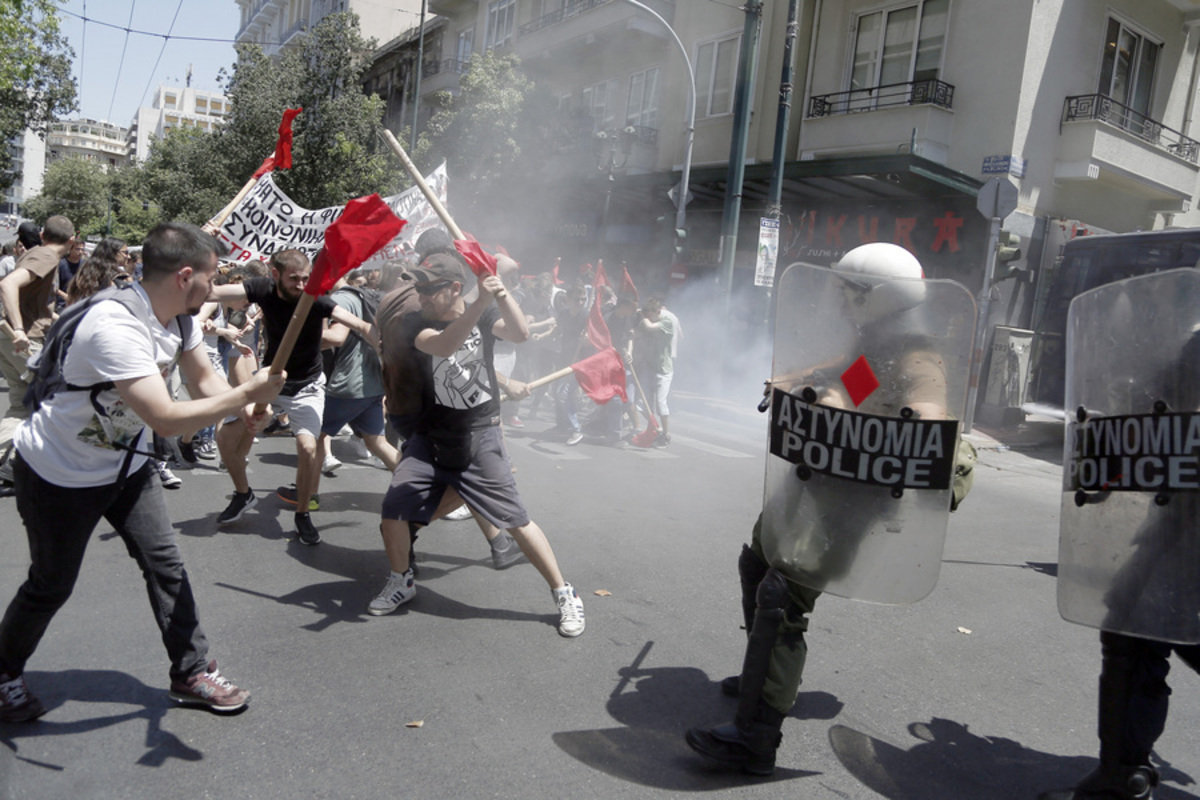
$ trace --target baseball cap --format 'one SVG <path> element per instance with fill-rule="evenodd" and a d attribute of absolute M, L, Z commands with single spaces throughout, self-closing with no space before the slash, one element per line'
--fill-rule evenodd
<path fill-rule="evenodd" d="M 442 228 L 435 227 L 425 231 L 415 240 L 414 249 L 422 260 L 436 250 L 453 249 L 453 241 L 449 234 Z"/>
<path fill-rule="evenodd" d="M 447 253 L 435 253 L 422 261 L 419 266 L 408 270 L 404 276 L 418 285 L 436 283 L 444 281 L 456 281 L 465 286 L 467 282 L 466 271 L 460 259 Z"/>
<path fill-rule="evenodd" d="M 28 250 L 41 245 L 41 239 L 40 230 L 36 223 L 31 221 L 21 222 L 18 228 L 17 237 Z"/>

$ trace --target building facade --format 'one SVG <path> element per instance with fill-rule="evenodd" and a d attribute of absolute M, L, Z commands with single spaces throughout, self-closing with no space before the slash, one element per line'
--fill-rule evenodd
<path fill-rule="evenodd" d="M 46 165 L 67 158 L 78 158 L 99 163 L 106 171 L 128 165 L 129 159 L 127 148 L 128 129 L 108 122 L 88 119 L 57 121 L 50 126 L 46 136 Z"/>
<path fill-rule="evenodd" d="M 267 55 L 275 55 L 284 49 L 295 45 L 304 34 L 328 14 L 351 11 L 358 15 L 363 35 L 380 43 L 388 42 L 408 30 L 417 26 L 420 18 L 421 0 L 393 0 L 387 3 L 374 2 L 370 0 L 236 0 L 241 16 L 235 40 L 237 44 L 250 43 L 259 44 Z"/>
<path fill-rule="evenodd" d="M 0 213 L 9 214 L 18 214 L 23 203 L 41 192 L 46 160 L 46 143 L 39 135 L 27 129 L 22 136 L 14 138 L 8 145 L 13 157 L 13 168 L 19 178 L 6 190 L 3 204 L 0 208 Z"/>
<path fill-rule="evenodd" d="M 156 91 L 152 106 L 139 109 L 128 131 L 127 144 L 127 153 L 130 160 L 143 161 L 149 156 L 150 142 L 163 138 L 169 130 L 179 127 L 195 128 L 210 133 L 222 125 L 229 109 L 228 99 L 222 93 L 186 87 L 175 87 L 160 85 Z"/>

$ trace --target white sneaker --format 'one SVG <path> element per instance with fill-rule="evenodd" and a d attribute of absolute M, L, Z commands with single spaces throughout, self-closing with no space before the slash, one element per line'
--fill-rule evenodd
<path fill-rule="evenodd" d="M 342 466 L 342 462 L 331 454 L 324 458 L 321 470 L 322 473 L 327 476 L 332 477 L 337 470 Z"/>
<path fill-rule="evenodd" d="M 583 604 L 577 593 L 568 582 L 561 588 L 552 591 L 559 610 L 560 616 L 558 631 L 563 637 L 577 637 L 584 632 L 585 624 Z"/>
<path fill-rule="evenodd" d="M 363 439 L 353 435 L 350 439 L 350 445 L 358 460 L 367 460 L 371 454 Z"/>
<path fill-rule="evenodd" d="M 370 602 L 368 612 L 372 615 L 385 615 L 393 612 L 400 606 L 412 600 L 415 596 L 416 590 L 413 573 L 411 567 L 402 575 L 391 573 L 385 586 L 379 595 Z"/>
<path fill-rule="evenodd" d="M 455 509 L 444 516 L 444 519 L 451 521 L 463 521 L 473 518 L 470 509 L 464 504 Z"/>
<path fill-rule="evenodd" d="M 182 480 L 174 474 L 164 462 L 156 462 L 157 473 L 160 479 L 162 486 L 167 489 L 179 489 L 182 485 Z"/>

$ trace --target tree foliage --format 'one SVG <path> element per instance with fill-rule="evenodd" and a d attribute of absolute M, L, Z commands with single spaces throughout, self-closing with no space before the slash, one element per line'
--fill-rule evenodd
<path fill-rule="evenodd" d="M 6 189 L 20 177 L 16 171 L 7 143 L 29 129 L 43 135 L 50 122 L 76 108 L 76 86 L 71 70 L 74 54 L 61 34 L 56 6 L 52 0 L 0 0 L 0 188 Z"/>
<path fill-rule="evenodd" d="M 24 204 L 24 213 L 39 224 L 43 224 L 50 215 L 61 214 L 72 220 L 78 233 L 85 236 L 104 234 L 108 222 L 109 202 L 109 178 L 99 163 L 79 158 L 66 158 L 49 164 L 44 176 L 42 192 Z"/>
<path fill-rule="evenodd" d="M 380 98 L 363 94 L 361 77 L 369 65 L 373 42 L 362 38 L 356 14 L 338 13 L 325 16 L 297 48 L 285 51 L 277 60 L 265 57 L 255 45 L 238 47 L 239 59 L 227 79 L 226 91 L 232 109 L 218 138 L 231 163 L 233 173 L 248 178 L 274 146 L 283 109 L 301 107 L 305 110 L 294 120 L 293 168 L 274 174 L 279 186 L 300 205 L 311 208 L 339 205 L 355 197 L 376 192 L 393 193 L 401 181 L 397 163 L 377 144 L 384 105 Z"/>

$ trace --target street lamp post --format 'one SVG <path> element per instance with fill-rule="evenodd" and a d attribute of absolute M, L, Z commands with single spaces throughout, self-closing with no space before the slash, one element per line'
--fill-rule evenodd
<path fill-rule="evenodd" d="M 606 173 L 606 188 L 600 228 L 600 259 L 607 255 L 607 231 L 613 185 L 615 181 L 614 171 L 624 168 L 632 151 L 633 143 L 636 137 L 636 130 L 631 125 L 621 129 L 608 129 L 595 132 L 595 140 L 597 160 L 597 169 Z"/>
<path fill-rule="evenodd" d="M 688 198 L 695 125 L 696 88 L 694 71 L 687 50 L 674 30 L 659 13 L 637 0 L 625 0 L 631 4 L 655 17 L 670 33 L 685 62 L 689 85 L 689 92 L 686 110 L 686 132 L 684 157 L 678 194 L 675 200 L 677 210 L 675 224 L 675 238 L 684 235 L 686 220 L 686 206 Z"/>

